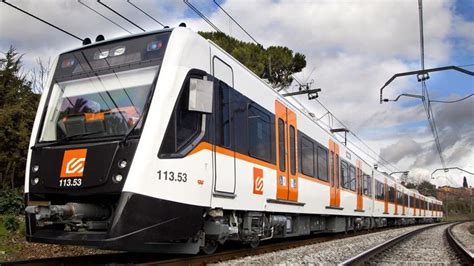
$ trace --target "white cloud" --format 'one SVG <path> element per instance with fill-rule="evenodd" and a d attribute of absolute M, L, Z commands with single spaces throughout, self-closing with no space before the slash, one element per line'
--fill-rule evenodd
<path fill-rule="evenodd" d="M 426 130 L 426 119 L 421 105 L 379 104 L 379 88 L 395 73 L 419 68 L 418 1 L 399 0 L 381 1 L 322 0 L 318 1 L 270 0 L 227 0 L 222 5 L 232 15 L 263 45 L 284 45 L 307 56 L 308 67 L 298 75 L 299 79 L 315 80 L 314 87 L 321 87 L 320 100 L 326 105 L 346 124 L 357 132 L 362 131 L 376 151 L 399 142 L 401 138 L 409 138 L 423 147 L 418 155 L 400 159 L 396 167 L 403 169 L 413 166 L 431 170 L 439 166 L 435 151 L 431 149 L 432 141 L 431 133 Z M 449 64 L 456 49 L 474 52 L 474 21 L 466 21 L 454 13 L 454 1 L 431 0 L 424 1 L 425 49 L 427 67 Z M 0 5 L 0 48 L 3 52 L 12 44 L 25 55 L 28 65 L 32 66 L 37 57 L 53 57 L 60 52 L 81 45 L 77 41 L 6 6 Z M 15 4 L 82 37 L 88 36 L 93 38 L 98 34 L 104 34 L 106 38 L 124 35 L 123 31 L 74 1 L 26 1 L 9 0 Z M 170 0 L 151 1 L 132 0 L 136 4 L 165 24 L 174 27 L 184 20 L 192 30 L 212 30 L 203 20 L 196 17 L 185 17 L 191 11 L 182 1 Z M 147 30 L 156 29 L 161 27 L 124 1 L 103 0 Z M 213 6 L 214 12 L 208 16 L 223 31 L 243 40 L 251 41 L 222 11 Z M 414 87 L 419 88 L 413 77 L 395 81 L 384 93 L 387 98 L 391 98 Z M 133 32 L 140 31 L 92 0 L 82 0 Z M 450 158 L 471 142 L 452 142 L 445 153 Z M 461 157 L 451 161 L 460 165 L 472 165 L 474 157 L 472 148 Z M 208 10 L 213 1 L 202 0 L 190 1 L 201 10 Z M 300 97 L 307 107 L 318 115 L 325 113 L 313 102 L 304 101 L 304 97 Z M 422 124 L 411 127 L 404 127 L 405 123 Z M 431 161 L 415 158 L 422 157 L 435 158 Z M 465 134 L 459 134 L 460 140 L 465 140 Z"/>

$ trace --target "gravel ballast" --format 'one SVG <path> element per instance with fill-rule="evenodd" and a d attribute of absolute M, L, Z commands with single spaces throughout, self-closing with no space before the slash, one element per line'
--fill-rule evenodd
<path fill-rule="evenodd" d="M 472 222 L 467 222 L 459 224 L 453 227 L 452 232 L 455 238 L 465 247 L 471 252 L 474 253 L 474 221 L 470 221 Z"/>
<path fill-rule="evenodd" d="M 418 229 L 428 225 L 420 225 L 404 228 L 394 229 L 370 234 L 352 237 L 300 247 L 280 251 L 276 252 L 272 252 L 257 256 L 243 258 L 221 262 L 220 265 L 245 265 L 249 264 L 266 265 L 288 265 L 311 264 L 336 264 L 346 260 L 368 249 L 404 233 Z"/>
<path fill-rule="evenodd" d="M 451 248 L 449 244 L 445 233 L 450 224 L 446 224 L 428 229 L 398 244 L 392 248 L 384 252 L 371 261 L 371 264 L 376 265 L 393 265 L 397 264 L 420 265 L 457 265 L 461 263 L 455 253 Z"/>

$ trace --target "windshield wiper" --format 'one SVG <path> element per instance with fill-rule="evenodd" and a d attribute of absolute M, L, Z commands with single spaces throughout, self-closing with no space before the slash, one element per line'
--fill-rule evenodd
<path fill-rule="evenodd" d="M 66 141 L 74 139 L 80 137 L 94 135 L 98 134 L 105 133 L 104 131 L 98 131 L 94 132 L 89 132 L 77 134 L 72 135 L 68 136 L 62 138 L 57 140 L 58 143 L 62 143 Z"/>

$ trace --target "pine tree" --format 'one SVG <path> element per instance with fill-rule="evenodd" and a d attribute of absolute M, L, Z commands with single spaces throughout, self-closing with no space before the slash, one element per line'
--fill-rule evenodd
<path fill-rule="evenodd" d="M 273 87 L 280 88 L 288 87 L 292 83 L 293 79 L 292 74 L 300 72 L 306 65 L 306 60 L 304 55 L 300 53 L 295 53 L 287 47 L 277 46 L 271 46 L 265 49 L 261 45 L 257 44 L 240 41 L 225 34 L 220 32 L 198 32 L 201 36 L 214 42 L 261 78 L 268 79 L 273 86 Z"/>
<path fill-rule="evenodd" d="M 468 188 L 468 185 L 466 177 L 464 176 L 463 182 L 463 186 L 464 188 Z"/>
<path fill-rule="evenodd" d="M 22 56 L 18 54 L 14 48 L 10 47 L 4 58 L 0 58 L 0 152 L 0 175 L 2 183 L 13 187 L 21 185 L 23 181 L 30 135 L 39 99 L 39 95 L 33 93 L 31 87 L 31 83 L 22 72 Z"/>

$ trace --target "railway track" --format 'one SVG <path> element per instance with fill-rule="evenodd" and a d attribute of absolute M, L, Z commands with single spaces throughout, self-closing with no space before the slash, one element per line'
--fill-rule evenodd
<path fill-rule="evenodd" d="M 474 265 L 474 252 L 465 247 L 462 243 L 458 240 L 453 232 L 453 228 L 458 224 L 453 224 L 447 228 L 446 231 L 448 241 L 451 246 L 456 252 L 461 259 L 467 264 L 470 265 Z"/>
<path fill-rule="evenodd" d="M 395 228 L 392 227 L 388 228 L 384 228 L 367 231 L 361 231 L 348 233 L 334 234 L 323 234 L 304 237 L 299 237 L 295 239 L 281 239 L 271 240 L 262 244 L 256 248 L 243 247 L 240 245 L 226 245 L 221 250 L 214 254 L 210 255 L 175 255 L 161 254 L 139 253 L 118 253 L 82 256 L 68 257 L 63 257 L 12 262 L 11 265 L 68 265 L 72 264 L 76 265 L 83 264 L 131 264 L 154 265 L 202 265 L 239 258 L 247 256 L 254 256 L 270 252 L 277 251 L 336 240 L 390 230 Z"/>
<path fill-rule="evenodd" d="M 464 248 L 454 239 L 450 229 L 458 223 L 450 224 L 444 223 L 442 224 L 437 224 L 421 228 L 404 234 L 386 241 L 351 258 L 338 265 L 378 265 L 382 264 L 387 265 L 407 263 L 422 264 L 434 264 L 432 263 L 447 265 L 457 264 L 468 265 L 473 265 L 472 257 L 467 256 L 462 253 L 468 250 Z"/>

